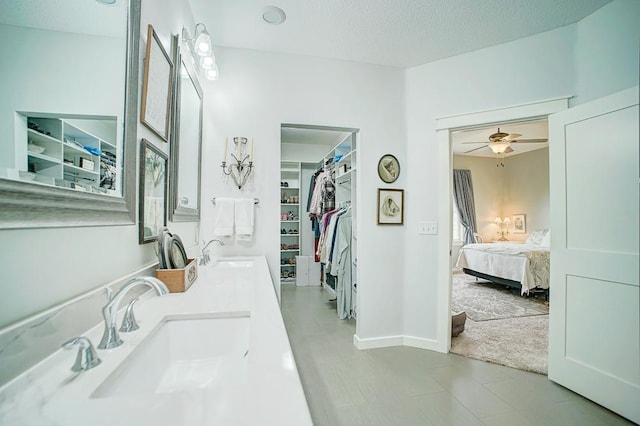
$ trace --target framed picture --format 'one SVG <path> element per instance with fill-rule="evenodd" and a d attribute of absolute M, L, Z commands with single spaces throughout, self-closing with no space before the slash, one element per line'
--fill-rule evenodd
<path fill-rule="evenodd" d="M 513 227 L 514 225 L 513 232 L 515 234 L 521 234 L 526 233 L 526 218 L 525 214 L 516 214 L 518 215 L 513 215 Z"/>
<path fill-rule="evenodd" d="M 167 208 L 167 170 L 168 156 L 147 140 L 142 139 L 141 143 L 140 166 L 140 186 L 139 209 L 139 244 L 144 244 L 150 242 L 155 241 L 161 229 L 166 226 Z"/>
<path fill-rule="evenodd" d="M 395 182 L 398 178 L 400 173 L 400 166 L 398 161 L 396 157 L 390 154 L 386 154 L 380 158 L 378 165 L 378 173 L 381 180 L 386 183 L 391 183 Z"/>
<path fill-rule="evenodd" d="M 173 74 L 173 62 L 163 47 L 153 27 L 149 24 L 148 29 L 146 52 L 144 62 L 144 75 L 143 80 L 140 121 L 144 124 L 164 141 L 168 141 L 170 124 L 170 116 Z"/>
<path fill-rule="evenodd" d="M 403 225 L 404 211 L 404 190 L 400 189 L 378 189 L 377 224 L 380 225 Z"/>

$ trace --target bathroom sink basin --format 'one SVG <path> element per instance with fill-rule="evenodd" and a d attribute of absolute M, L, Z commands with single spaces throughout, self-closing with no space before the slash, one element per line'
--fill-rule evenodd
<path fill-rule="evenodd" d="M 90 397 L 101 398 L 134 394 L 148 394 L 169 393 L 214 387 L 221 387 L 246 383 L 248 360 L 249 334 L 249 313 L 227 313 L 190 316 L 167 316 L 130 355 L 96 390 Z"/>
<path fill-rule="evenodd" d="M 218 260 L 215 266 L 219 268 L 249 268 L 253 267 L 254 261 L 252 260 L 246 260 L 240 259 L 238 260 Z"/>

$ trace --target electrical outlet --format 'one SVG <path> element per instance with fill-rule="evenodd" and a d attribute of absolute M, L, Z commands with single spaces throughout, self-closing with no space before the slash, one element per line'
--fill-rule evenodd
<path fill-rule="evenodd" d="M 437 222 L 433 221 L 426 221 L 424 222 L 419 222 L 419 226 L 418 233 L 422 235 L 436 235 L 437 233 Z"/>

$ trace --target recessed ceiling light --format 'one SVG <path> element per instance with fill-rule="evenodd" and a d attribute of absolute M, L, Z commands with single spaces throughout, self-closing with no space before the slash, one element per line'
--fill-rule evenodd
<path fill-rule="evenodd" d="M 263 9 L 262 17 L 265 23 L 275 25 L 279 25 L 286 21 L 286 16 L 285 12 L 281 9 L 275 6 L 268 6 Z"/>
<path fill-rule="evenodd" d="M 98 2 L 104 4 L 110 5 L 115 4 L 117 0 L 95 0 Z"/>

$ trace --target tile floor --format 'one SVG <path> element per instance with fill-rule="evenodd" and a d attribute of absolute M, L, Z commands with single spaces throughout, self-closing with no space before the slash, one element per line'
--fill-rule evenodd
<path fill-rule="evenodd" d="M 357 351 L 352 342 L 356 321 L 341 321 L 336 317 L 335 302 L 329 302 L 326 292 L 318 287 L 282 286 L 282 312 L 312 417 L 315 425 L 512 425 L 559 425 L 613 425 L 632 424 L 613 413 L 548 380 L 545 376 L 453 355 L 407 347 L 396 347 Z"/>

